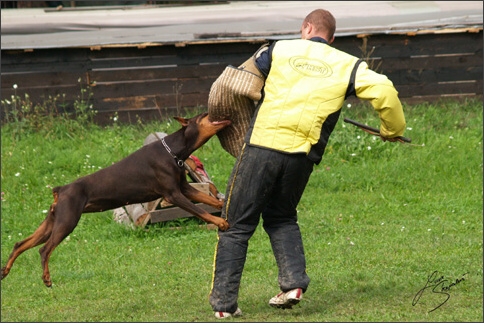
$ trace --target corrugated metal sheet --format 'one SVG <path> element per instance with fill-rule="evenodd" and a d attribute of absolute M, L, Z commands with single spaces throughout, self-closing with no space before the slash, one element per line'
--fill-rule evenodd
<path fill-rule="evenodd" d="M 102 7 L 98 9 L 68 8 L 58 11 L 47 10 L 42 8 L 30 9 L 5 9 L 1 11 L 1 50 L 79 47 L 116 47 L 135 46 L 140 47 L 173 44 L 183 45 L 197 43 L 229 42 L 271 39 L 298 38 L 302 20 L 312 9 L 323 8 L 330 10 L 337 20 L 337 36 L 364 34 L 458 32 L 468 30 L 482 30 L 483 18 L 483 1 L 233 1 L 226 3 L 206 5 L 171 7 L 152 7 L 138 6 L 106 9 Z"/>

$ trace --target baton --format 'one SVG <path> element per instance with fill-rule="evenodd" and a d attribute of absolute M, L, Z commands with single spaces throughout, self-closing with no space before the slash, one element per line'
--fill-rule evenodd
<path fill-rule="evenodd" d="M 344 122 L 352 124 L 371 134 L 382 137 L 380 133 L 380 130 L 358 122 L 347 118 L 344 118 Z M 398 141 L 402 142 L 411 143 L 411 139 L 401 136 L 397 136 L 399 137 L 395 137 Z"/>

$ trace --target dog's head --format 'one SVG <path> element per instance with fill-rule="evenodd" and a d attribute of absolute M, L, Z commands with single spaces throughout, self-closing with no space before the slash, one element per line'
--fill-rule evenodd
<path fill-rule="evenodd" d="M 204 144 L 213 136 L 218 132 L 231 124 L 231 121 L 227 119 L 225 120 L 211 121 L 207 112 L 206 112 L 188 119 L 180 117 L 174 117 L 182 126 L 184 130 L 186 141 L 189 146 L 190 150 L 196 150 Z"/>

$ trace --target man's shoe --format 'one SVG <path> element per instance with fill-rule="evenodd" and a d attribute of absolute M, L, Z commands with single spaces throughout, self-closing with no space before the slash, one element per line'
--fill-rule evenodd
<path fill-rule="evenodd" d="M 216 318 L 219 319 L 225 319 L 225 318 L 241 316 L 242 314 L 242 312 L 240 308 L 237 308 L 235 312 L 233 313 L 218 311 L 219 312 L 214 312 Z"/>
<path fill-rule="evenodd" d="M 281 292 L 272 298 L 270 299 L 269 304 L 270 306 L 278 308 L 287 309 L 291 309 L 293 305 L 295 305 L 299 303 L 303 296 L 303 292 L 302 288 L 297 288 L 286 292 Z"/>

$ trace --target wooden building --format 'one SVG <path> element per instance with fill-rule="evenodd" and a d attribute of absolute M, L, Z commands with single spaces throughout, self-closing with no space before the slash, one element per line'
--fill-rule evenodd
<path fill-rule="evenodd" d="M 426 1 L 422 2 L 408 1 L 389 2 L 375 1 L 225 1 L 218 3 L 165 7 L 158 5 L 68 8 L 2 9 L 1 86 L 2 102 L 14 95 L 22 97 L 27 94 L 34 103 L 53 97 L 67 110 L 72 110 L 73 103 L 81 98 L 81 94 L 93 93 L 90 102 L 98 112 L 96 121 L 103 124 L 116 114 L 121 122 L 135 122 L 139 118 L 146 120 L 165 118 L 184 113 L 189 109 L 206 107 L 210 86 L 227 65 L 237 66 L 243 62 L 262 44 L 271 40 L 298 38 L 302 19 L 312 10 L 320 7 L 330 10 L 337 18 L 337 32 L 334 47 L 367 59 L 371 66 L 388 76 L 396 86 L 402 100 L 411 103 L 437 100 L 443 97 L 460 98 L 482 96 L 483 86 L 483 56 L 482 1 Z M 5 104 L 2 103 L 1 117 L 5 117 Z"/>

